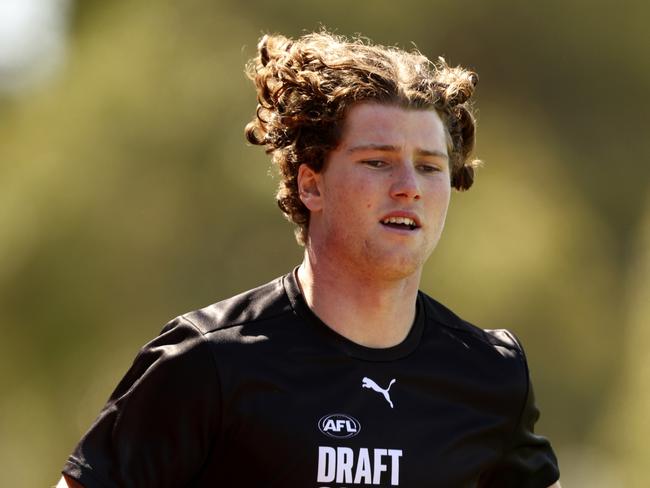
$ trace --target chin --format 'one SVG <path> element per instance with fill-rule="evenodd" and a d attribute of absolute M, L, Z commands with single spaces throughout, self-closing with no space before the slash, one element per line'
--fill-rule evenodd
<path fill-rule="evenodd" d="M 418 256 L 384 256 L 384 259 L 375 260 L 374 274 L 379 278 L 390 280 L 396 280 L 408 278 L 421 271 L 425 260 Z"/>

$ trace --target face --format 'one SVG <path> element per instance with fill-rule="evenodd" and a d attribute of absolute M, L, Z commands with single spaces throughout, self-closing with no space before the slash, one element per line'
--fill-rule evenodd
<path fill-rule="evenodd" d="M 326 259 L 349 272 L 361 272 L 368 276 L 398 279 L 418 273 L 438 242 L 443 228 L 450 197 L 450 173 L 446 135 L 442 121 L 435 110 L 406 109 L 391 105 L 363 102 L 351 107 L 344 123 L 340 144 L 329 155 L 321 172 L 315 173 L 305 165 L 300 167 L 299 184 L 301 198 L 310 211 L 309 246 L 317 259 Z"/>

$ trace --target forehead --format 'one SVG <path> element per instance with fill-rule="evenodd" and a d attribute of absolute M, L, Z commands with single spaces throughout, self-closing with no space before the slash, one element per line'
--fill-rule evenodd
<path fill-rule="evenodd" d="M 350 107 L 343 124 L 339 150 L 358 145 L 388 145 L 423 150 L 447 152 L 447 138 L 444 124 L 435 109 L 420 109 L 404 108 L 399 106 L 372 102 L 362 102 Z"/>

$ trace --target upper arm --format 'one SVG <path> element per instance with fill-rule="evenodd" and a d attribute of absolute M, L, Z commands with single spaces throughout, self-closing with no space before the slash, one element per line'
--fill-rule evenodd
<path fill-rule="evenodd" d="M 559 470 L 556 456 L 548 440 L 535 432 L 535 425 L 539 417 L 539 411 L 537 407 L 524 353 L 520 343 L 508 332 L 507 334 L 518 350 L 520 362 L 518 374 L 522 381 L 517 393 L 517 403 L 522 402 L 517 418 L 513 418 L 514 428 L 509 434 L 508 440 L 504 443 L 502 454 L 499 460 L 490 466 L 481 476 L 479 487 L 515 487 L 534 482 L 536 486 L 547 486 L 551 488 L 559 488 L 559 483 L 553 481 L 559 479 Z"/>
<path fill-rule="evenodd" d="M 62 472 L 87 486 L 175 486 L 184 485 L 197 476 L 211 454 L 212 444 L 219 427 L 220 399 L 216 368 L 209 345 L 195 328 L 181 321 L 175 321 L 161 335 L 143 348 L 129 371 L 118 386 L 90 430 L 86 433 L 64 467 Z"/>

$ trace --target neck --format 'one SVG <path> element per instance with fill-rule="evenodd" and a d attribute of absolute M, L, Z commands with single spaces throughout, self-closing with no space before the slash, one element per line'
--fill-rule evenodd
<path fill-rule="evenodd" d="M 400 279 L 382 279 L 378 276 L 355 269 L 348 269 L 340 265 L 316 259 L 307 247 L 303 262 L 298 270 L 298 280 L 307 304 L 322 321 L 335 331 L 353 342 L 367 347 L 382 348 L 391 347 L 403 341 L 408 334 L 415 318 L 417 294 L 421 271 Z"/>

